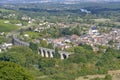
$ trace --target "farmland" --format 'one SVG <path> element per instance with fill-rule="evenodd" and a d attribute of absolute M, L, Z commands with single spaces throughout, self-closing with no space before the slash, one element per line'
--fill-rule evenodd
<path fill-rule="evenodd" d="M 14 24 L 9 23 L 9 21 L 1 20 L 0 21 L 0 32 L 9 32 L 18 28 L 20 28 Z"/>

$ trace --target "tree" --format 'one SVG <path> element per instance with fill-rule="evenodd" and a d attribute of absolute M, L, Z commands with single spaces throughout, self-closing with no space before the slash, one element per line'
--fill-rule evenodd
<path fill-rule="evenodd" d="M 112 76 L 110 75 L 106 75 L 104 80 L 112 80 Z"/>
<path fill-rule="evenodd" d="M 16 63 L 24 67 L 31 68 L 31 65 L 33 65 L 37 64 L 37 59 L 38 61 L 39 56 L 36 55 L 38 54 L 34 54 L 30 48 L 26 47 L 13 47 L 13 48 L 8 51 L 8 52 L 1 54 L 0 55 L 0 61 L 8 61 Z"/>
<path fill-rule="evenodd" d="M 6 53 L 0 54 L 0 61 L 8 61 L 16 63 L 22 66 L 24 66 L 26 61 L 26 59 L 24 55 L 22 54 L 20 54 L 16 52 L 10 52 Z"/>
<path fill-rule="evenodd" d="M 31 48 L 34 53 L 37 53 L 38 49 L 38 45 L 32 42 L 30 42 L 30 44 L 29 48 Z"/>
<path fill-rule="evenodd" d="M 1 44 L 6 41 L 6 40 L 4 36 L 0 36 L 0 44 Z"/>
<path fill-rule="evenodd" d="M 74 53 L 82 53 L 84 50 L 84 48 L 79 46 L 75 46 L 77 47 L 74 47 Z"/>
<path fill-rule="evenodd" d="M 40 46 L 43 47 L 47 48 L 48 45 L 46 40 L 42 40 L 40 43 Z"/>
<path fill-rule="evenodd" d="M 78 24 L 76 28 L 74 28 L 74 34 L 81 36 L 79 35 L 81 35 L 80 30 L 80 26 Z"/>
<path fill-rule="evenodd" d="M 23 31 L 24 33 L 23 29 L 20 29 L 20 35 L 23 35 Z"/>
<path fill-rule="evenodd" d="M 85 44 L 81 46 L 83 47 L 83 48 L 87 50 L 93 50 L 91 46 L 86 44 Z"/>
<path fill-rule="evenodd" d="M 71 55 L 69 59 L 68 60 L 73 63 L 77 63 L 77 64 L 81 62 L 86 63 L 87 62 L 87 58 L 85 54 L 81 54 L 77 53 L 72 55 Z"/>
<path fill-rule="evenodd" d="M 108 43 L 108 44 L 113 45 L 114 43 L 113 39 L 112 41 L 111 39 Z"/>
<path fill-rule="evenodd" d="M 48 44 L 48 48 L 53 49 L 54 49 L 53 45 L 54 44 L 50 43 Z"/>
<path fill-rule="evenodd" d="M 48 59 L 42 58 L 43 59 L 39 60 L 38 65 L 40 69 L 51 67 L 54 67 L 55 65 L 55 60 L 53 59 L 46 58 Z"/>
<path fill-rule="evenodd" d="M 3 62 L 0 61 L 0 79 L 3 80 L 34 80 L 33 76 L 26 70 L 22 67 L 12 62 L 5 62 L 1 61 Z"/>
<path fill-rule="evenodd" d="M 60 55 L 58 51 L 58 48 L 55 48 L 55 53 L 54 57 L 59 59 L 60 57 Z"/>

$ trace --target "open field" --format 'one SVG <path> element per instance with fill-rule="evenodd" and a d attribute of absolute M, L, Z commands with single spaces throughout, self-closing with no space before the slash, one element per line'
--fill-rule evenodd
<path fill-rule="evenodd" d="M 1 12 L 16 12 L 12 10 L 3 9 L 0 9 Z"/>
<path fill-rule="evenodd" d="M 103 22 L 110 21 L 110 19 L 101 18 L 99 19 L 92 19 L 96 21 L 94 22 Z"/>
<path fill-rule="evenodd" d="M 80 77 L 74 80 L 90 80 L 96 78 L 105 78 L 105 75 L 107 74 L 102 74 L 104 75 L 89 75 L 82 77 Z M 108 71 L 108 74 L 112 76 L 112 80 L 120 80 L 120 70 L 114 70 L 112 71 Z"/>
<path fill-rule="evenodd" d="M 120 26 L 120 22 L 114 22 L 114 24 L 118 25 L 119 26 Z"/>
<path fill-rule="evenodd" d="M 7 24 L 7 20 L 5 24 L 5 20 L 0 20 L 0 32 L 9 32 L 18 28 L 20 28 L 14 24 L 8 23 Z"/>

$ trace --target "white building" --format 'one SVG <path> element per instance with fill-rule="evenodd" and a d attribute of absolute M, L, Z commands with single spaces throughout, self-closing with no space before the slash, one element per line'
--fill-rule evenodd
<path fill-rule="evenodd" d="M 92 25 L 90 28 L 89 33 L 91 35 L 98 34 L 98 30 Z"/>
<path fill-rule="evenodd" d="M 0 50 L 0 54 L 2 52 L 1 48 Z"/>

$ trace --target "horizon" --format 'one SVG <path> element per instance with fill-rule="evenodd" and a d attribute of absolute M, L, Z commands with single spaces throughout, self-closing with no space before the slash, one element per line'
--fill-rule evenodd
<path fill-rule="evenodd" d="M 74 3 L 85 2 L 92 2 L 96 3 L 105 2 L 120 2 L 120 0 L 83 0 L 85 1 L 79 0 L 1 0 L 0 3 L 69 3 L 67 4 L 72 3 L 70 4 Z"/>

